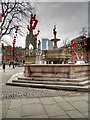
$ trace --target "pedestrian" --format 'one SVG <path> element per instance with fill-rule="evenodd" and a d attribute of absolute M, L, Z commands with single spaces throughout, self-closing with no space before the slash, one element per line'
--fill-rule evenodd
<path fill-rule="evenodd" d="M 11 62 L 9 62 L 9 67 L 11 67 Z"/>
<path fill-rule="evenodd" d="M 3 65 L 3 70 L 5 73 L 5 62 Z"/>
<path fill-rule="evenodd" d="M 25 60 L 23 60 L 23 65 L 25 62 Z"/>
<path fill-rule="evenodd" d="M 14 67 L 14 60 L 12 63 L 13 69 Z"/>

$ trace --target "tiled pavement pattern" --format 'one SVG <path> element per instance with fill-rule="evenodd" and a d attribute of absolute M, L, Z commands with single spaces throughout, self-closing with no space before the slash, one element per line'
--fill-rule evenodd
<path fill-rule="evenodd" d="M 88 114 L 90 113 L 90 109 L 88 109 L 89 105 L 88 104 L 88 94 L 86 94 L 82 96 L 75 96 L 71 97 L 65 96 L 53 97 L 37 98 L 32 98 L 24 99 L 26 98 L 16 99 L 11 99 L 3 100 L 2 105 L 2 114 L 3 118 L 71 118 L 69 119 L 78 118 L 87 118 L 88 120 Z"/>

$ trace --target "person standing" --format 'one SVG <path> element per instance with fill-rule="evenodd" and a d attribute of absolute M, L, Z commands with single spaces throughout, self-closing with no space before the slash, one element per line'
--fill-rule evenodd
<path fill-rule="evenodd" d="M 9 62 L 9 67 L 11 67 L 11 62 Z"/>
<path fill-rule="evenodd" d="M 3 70 L 5 73 L 5 62 L 3 65 Z"/>

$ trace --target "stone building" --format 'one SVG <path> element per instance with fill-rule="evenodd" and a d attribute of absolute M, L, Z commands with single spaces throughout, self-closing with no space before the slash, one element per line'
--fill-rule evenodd
<path fill-rule="evenodd" d="M 87 37 L 87 38 L 84 36 L 81 36 L 77 37 L 73 39 L 76 43 L 81 45 L 80 48 L 76 48 L 77 53 L 79 57 L 79 60 L 84 60 L 85 62 L 89 62 L 90 60 L 90 37 Z M 66 46 L 63 46 L 59 49 L 65 49 L 70 52 L 71 55 L 73 50 L 72 48 L 72 50 L 68 48 L 72 47 L 71 46 L 71 44 L 67 44 Z M 77 61 L 77 57 L 75 55 L 74 59 Z M 86 41 L 86 46 L 84 46 L 84 41 Z M 82 56 L 81 54 L 82 51 Z M 72 59 L 73 61 L 73 56 Z"/>
<path fill-rule="evenodd" d="M 10 63 L 8 62 L 13 61 L 13 49 L 11 52 L 10 49 L 10 45 L 7 45 L 9 46 L 4 46 L 6 47 L 2 48 L 2 62 Z M 25 49 L 21 47 L 15 47 L 14 49 L 14 61 L 22 61 L 24 59 L 25 55 Z"/>

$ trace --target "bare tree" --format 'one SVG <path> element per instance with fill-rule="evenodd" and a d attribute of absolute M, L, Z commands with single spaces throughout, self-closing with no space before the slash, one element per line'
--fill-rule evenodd
<path fill-rule="evenodd" d="M 15 0 L 13 1 L 15 2 L 10 2 L 10 0 L 6 1 L 8 2 L 0 2 L 1 7 L 2 11 L 2 12 L 4 16 L 1 23 L 0 30 L 0 42 L 2 38 L 5 34 L 6 35 L 11 34 L 13 30 L 17 28 L 18 25 L 19 29 L 19 34 L 20 32 L 21 36 L 24 29 L 22 28 L 25 28 L 27 24 L 27 20 L 29 23 L 28 19 L 29 20 L 30 15 L 33 11 L 34 9 L 31 4 L 30 2 L 18 2 Z"/>

